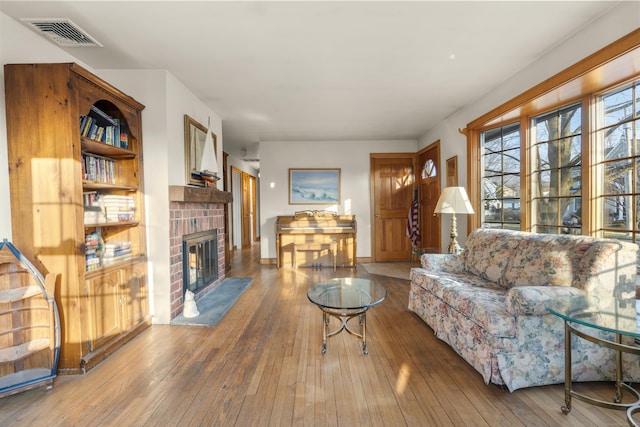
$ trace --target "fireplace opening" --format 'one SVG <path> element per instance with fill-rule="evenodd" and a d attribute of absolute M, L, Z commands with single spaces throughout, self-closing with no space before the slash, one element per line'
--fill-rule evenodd
<path fill-rule="evenodd" d="M 183 237 L 182 253 L 183 255 L 183 297 L 188 289 L 196 294 L 201 290 L 205 288 L 218 279 L 218 254 L 217 231 L 216 229 L 192 234 Z"/>

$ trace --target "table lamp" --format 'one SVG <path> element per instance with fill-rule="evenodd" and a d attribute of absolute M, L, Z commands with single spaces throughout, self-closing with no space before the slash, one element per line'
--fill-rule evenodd
<path fill-rule="evenodd" d="M 451 241 L 448 247 L 448 253 L 458 253 L 462 250 L 457 241 L 457 233 L 456 214 L 474 214 L 474 210 L 466 193 L 464 187 L 445 187 L 440 196 L 434 212 L 436 214 L 452 213 L 451 232 Z"/>

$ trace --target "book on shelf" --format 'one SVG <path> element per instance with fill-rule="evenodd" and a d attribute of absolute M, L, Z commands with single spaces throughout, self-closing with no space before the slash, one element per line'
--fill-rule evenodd
<path fill-rule="evenodd" d="M 120 119 L 112 117 L 93 104 L 88 115 L 80 116 L 80 132 L 82 136 L 114 146 L 122 148 L 128 149 L 128 137 L 125 123 L 120 123 Z"/>
<path fill-rule="evenodd" d="M 113 117 L 112 117 L 103 111 L 95 105 L 90 106 L 90 111 L 96 115 L 97 115 L 97 118 L 101 118 L 107 124 L 115 125 L 116 123 Z"/>
<path fill-rule="evenodd" d="M 85 259 L 86 271 L 91 271 L 100 268 L 101 264 L 101 256 L 104 249 L 103 245 L 103 241 L 101 236 L 99 232 L 95 231 L 85 235 Z"/>
<path fill-rule="evenodd" d="M 103 209 L 99 206 L 88 206 L 84 205 L 84 224 L 103 224 L 107 222 L 107 218 Z"/>
<path fill-rule="evenodd" d="M 136 208 L 135 200 L 133 196 L 129 195 L 124 195 L 102 194 L 96 191 L 83 192 L 84 214 L 85 224 L 99 224 L 106 223 L 129 222 L 134 221 Z"/>
<path fill-rule="evenodd" d="M 126 123 L 122 123 L 120 124 L 119 135 L 119 147 L 124 149 L 128 149 L 128 136 L 127 127 Z"/>
<path fill-rule="evenodd" d="M 136 207 L 134 198 L 130 195 L 116 195 L 109 194 L 100 196 L 100 201 L 101 205 L 104 209 L 106 217 L 108 222 L 129 222 L 134 221 Z"/>
<path fill-rule="evenodd" d="M 82 153 L 82 161 L 83 179 L 90 181 L 100 182 L 104 183 L 115 184 L 115 160 L 105 157 L 87 153 Z"/>

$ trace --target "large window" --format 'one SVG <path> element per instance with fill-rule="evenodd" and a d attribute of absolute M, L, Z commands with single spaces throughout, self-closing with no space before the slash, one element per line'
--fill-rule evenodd
<path fill-rule="evenodd" d="M 532 231 L 544 233 L 582 234 L 581 201 L 582 175 L 581 169 L 582 161 L 581 105 L 577 104 L 541 115 L 532 119 L 530 130 L 532 144 L 531 151 L 531 203 Z"/>
<path fill-rule="evenodd" d="M 640 73 L 637 68 L 640 55 L 640 28 L 625 36 L 470 122 L 464 131 L 468 139 L 468 186 L 470 198 L 478 214 L 468 216 L 468 231 L 477 227 L 510 228 L 541 233 L 577 234 L 613 238 L 640 244 Z"/>
<path fill-rule="evenodd" d="M 520 130 L 519 124 L 510 125 L 486 131 L 481 134 L 482 160 L 482 221 L 484 227 L 512 229 L 520 229 Z"/>
<path fill-rule="evenodd" d="M 597 166 L 601 172 L 599 207 L 601 212 L 601 230 L 605 236 L 639 243 L 640 229 L 640 142 L 640 81 L 630 85 L 604 94 L 597 99 L 597 109 L 596 127 L 598 151 Z"/>

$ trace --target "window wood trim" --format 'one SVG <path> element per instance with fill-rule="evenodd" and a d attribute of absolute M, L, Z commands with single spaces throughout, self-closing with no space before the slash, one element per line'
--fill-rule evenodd
<path fill-rule="evenodd" d="M 521 189 L 521 229 L 529 230 L 531 226 L 530 210 L 531 206 L 529 176 L 530 172 L 529 157 L 529 117 L 578 100 L 583 100 L 583 107 L 594 94 L 623 83 L 640 75 L 640 28 L 535 86 L 469 123 L 461 132 L 467 136 L 467 165 L 468 187 L 470 199 L 475 211 L 480 213 L 481 187 L 481 167 L 480 134 L 483 130 L 502 126 L 519 121 L 521 125 L 521 154 L 522 158 Z M 467 216 L 467 228 L 469 232 L 481 226 L 481 214 Z M 588 234 L 593 230 L 594 216 L 589 214 L 588 221 L 583 222 L 583 233 Z M 594 203 L 584 193 L 593 189 L 583 184 L 583 206 Z M 583 144 L 590 144 L 589 124 L 586 126 L 587 134 L 583 133 Z M 593 171 L 585 170 L 583 161 L 583 178 L 591 180 Z"/>

